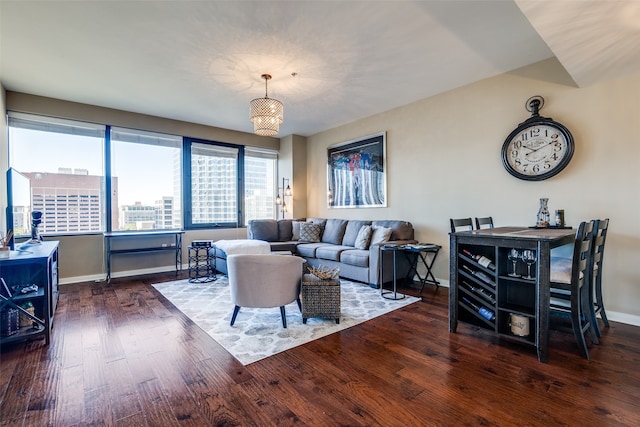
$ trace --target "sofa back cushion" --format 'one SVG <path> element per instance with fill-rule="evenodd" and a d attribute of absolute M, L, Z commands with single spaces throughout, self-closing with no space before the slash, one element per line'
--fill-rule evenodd
<path fill-rule="evenodd" d="M 327 219 L 322 236 L 322 242 L 332 244 L 341 245 L 342 243 L 348 221 L 341 219 Z"/>
<path fill-rule="evenodd" d="M 270 219 L 262 219 L 258 220 L 250 220 L 248 224 L 248 237 L 252 239 L 268 241 L 278 241 L 278 225 L 276 220 Z"/>
<path fill-rule="evenodd" d="M 324 218 L 312 217 L 311 218 L 307 218 L 306 221 L 321 225 L 321 227 L 325 227 L 327 221 L 328 220 Z"/>
<path fill-rule="evenodd" d="M 384 227 L 391 228 L 392 232 L 389 240 L 414 240 L 414 229 L 411 223 L 406 221 L 396 220 L 379 220 L 377 221 L 373 221 L 372 226 L 380 226 Z"/>
<path fill-rule="evenodd" d="M 283 219 L 277 221 L 278 236 L 277 240 L 283 242 L 292 240 L 293 233 L 292 230 L 292 224 L 293 220 L 289 219 Z"/>
<path fill-rule="evenodd" d="M 372 221 L 349 220 L 347 224 L 342 242 L 342 245 L 347 246 L 355 246 L 356 238 L 359 232 L 363 225 L 370 225 Z"/>

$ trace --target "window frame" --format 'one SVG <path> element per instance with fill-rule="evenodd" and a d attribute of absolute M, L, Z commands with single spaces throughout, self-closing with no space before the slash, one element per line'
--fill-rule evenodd
<path fill-rule="evenodd" d="M 235 144 L 221 142 L 188 137 L 183 137 L 183 229 L 188 230 L 215 229 L 234 228 L 240 228 L 245 226 L 244 211 L 245 202 L 244 197 L 244 146 Z M 192 146 L 195 144 L 202 144 L 236 149 L 238 155 L 236 160 L 237 164 L 237 183 L 235 196 L 237 203 L 236 222 L 221 222 L 193 223 L 192 213 Z"/>

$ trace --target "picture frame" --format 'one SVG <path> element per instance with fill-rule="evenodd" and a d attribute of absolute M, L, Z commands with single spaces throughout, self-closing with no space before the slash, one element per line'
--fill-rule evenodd
<path fill-rule="evenodd" d="M 327 151 L 327 203 L 329 208 L 360 208 L 387 207 L 386 172 L 386 131 L 330 146 Z"/>

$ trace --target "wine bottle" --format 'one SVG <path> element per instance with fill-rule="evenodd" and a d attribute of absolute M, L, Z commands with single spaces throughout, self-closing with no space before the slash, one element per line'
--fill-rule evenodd
<path fill-rule="evenodd" d="M 475 255 L 466 249 L 463 249 L 462 252 L 466 255 L 473 259 L 477 262 L 482 266 L 486 268 L 493 270 L 497 269 L 496 268 L 495 264 L 488 257 L 481 255 Z"/>
<path fill-rule="evenodd" d="M 489 276 L 484 273 L 480 271 L 475 271 L 470 268 L 466 265 L 461 266 L 470 274 L 476 277 L 489 285 L 493 287 L 495 286 L 493 280 Z"/>
<path fill-rule="evenodd" d="M 487 308 L 483 306 L 479 306 L 463 296 L 462 298 L 464 302 L 468 304 L 470 306 L 484 318 L 490 321 L 494 321 L 495 317 L 494 312 Z"/>
<path fill-rule="evenodd" d="M 495 300 L 493 296 L 488 291 L 481 287 L 473 286 L 463 281 L 464 286 L 465 285 L 473 292 L 481 295 L 488 299 L 492 304 L 495 304 Z"/>

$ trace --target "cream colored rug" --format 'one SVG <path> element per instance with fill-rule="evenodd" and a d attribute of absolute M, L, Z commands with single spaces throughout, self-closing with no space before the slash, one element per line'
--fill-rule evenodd
<path fill-rule="evenodd" d="M 341 316 L 340 323 L 336 325 L 335 320 L 310 318 L 303 325 L 301 314 L 295 302 L 286 306 L 287 328 L 283 328 L 279 308 L 241 308 L 233 327 L 229 325 L 233 309 L 230 299 L 229 287 L 227 278 L 223 276 L 216 281 L 204 284 L 192 284 L 186 280 L 154 284 L 156 289 L 182 312 L 220 344 L 244 365 L 251 363 L 297 346 L 358 324 L 420 300 L 419 298 L 408 296 L 401 300 L 388 300 L 381 297 L 380 290 L 371 288 L 367 285 L 341 279 Z"/>

